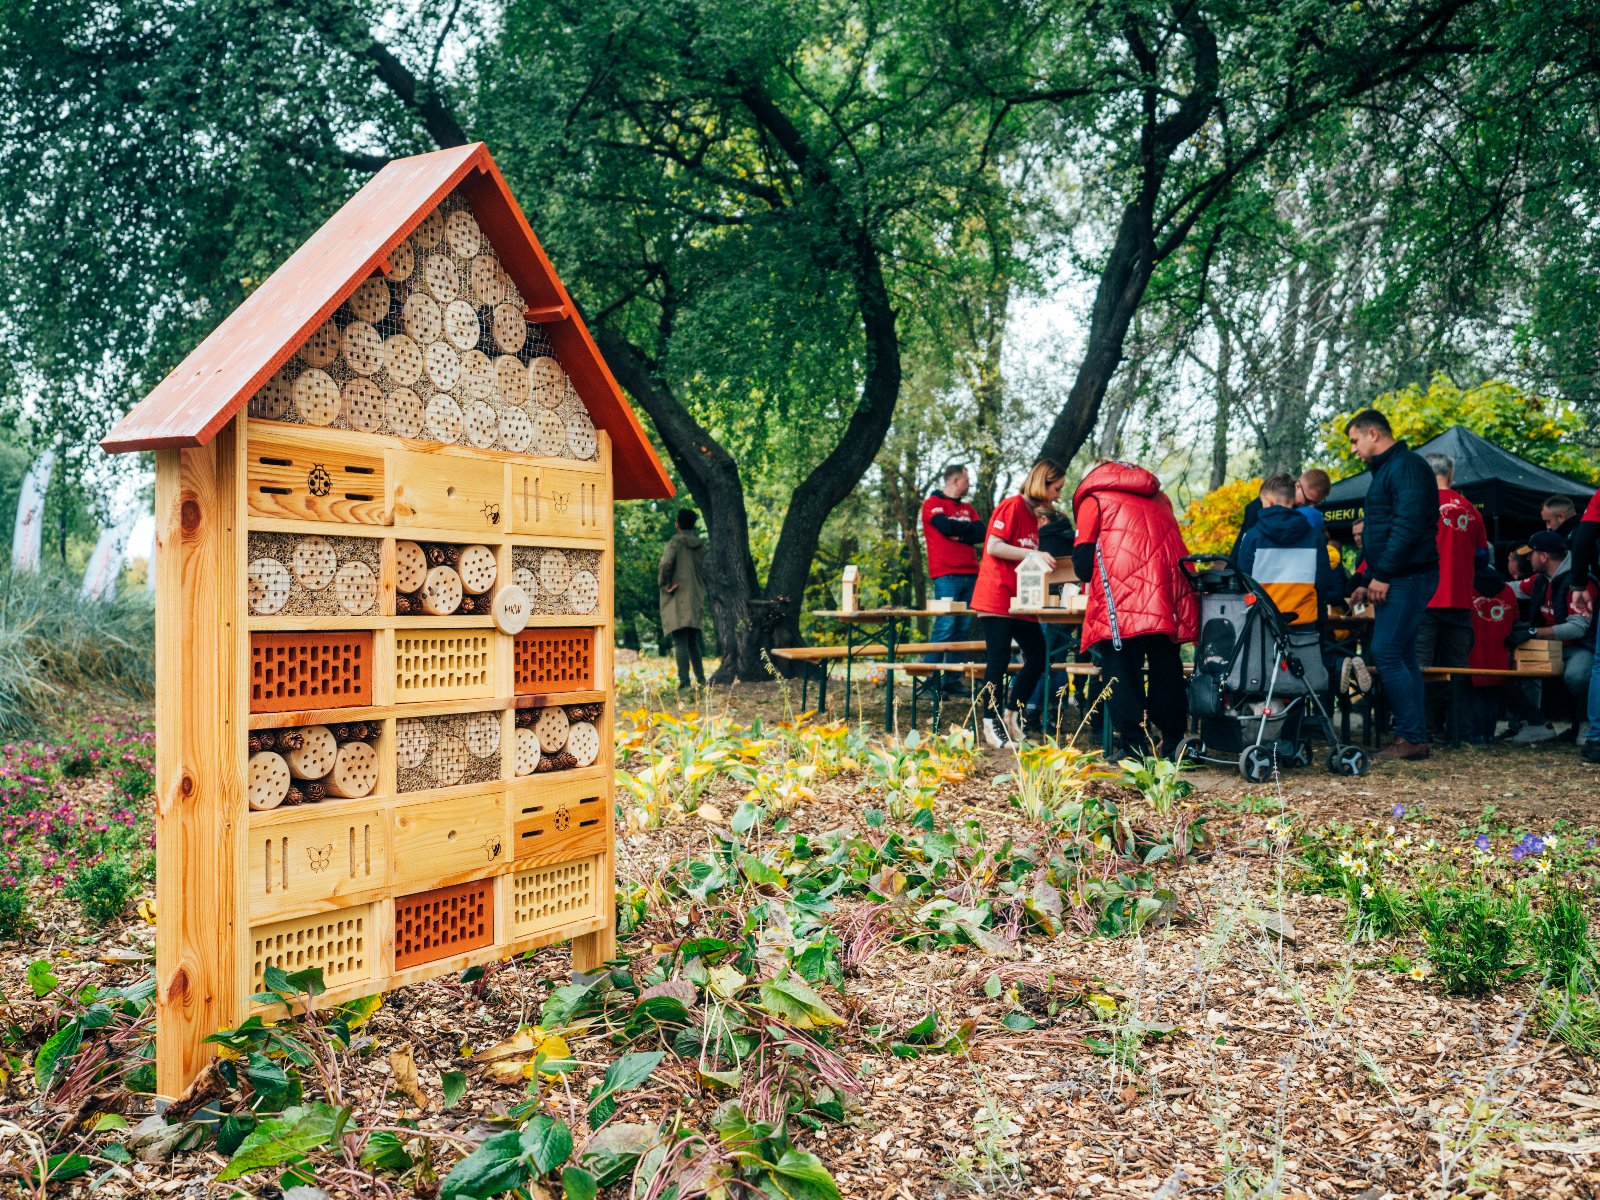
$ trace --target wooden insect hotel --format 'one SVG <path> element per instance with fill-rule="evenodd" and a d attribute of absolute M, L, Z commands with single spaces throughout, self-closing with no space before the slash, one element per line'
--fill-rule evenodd
<path fill-rule="evenodd" d="M 208 1060 L 207 1035 L 245 1019 L 269 969 L 320 968 L 331 1004 L 561 941 L 572 941 L 574 969 L 593 970 L 614 954 L 612 753 L 613 499 L 671 496 L 666 474 L 487 150 L 481 144 L 390 162 L 109 434 L 107 451 L 155 450 L 157 475 L 157 947 L 159 1088 L 177 1094 Z"/>

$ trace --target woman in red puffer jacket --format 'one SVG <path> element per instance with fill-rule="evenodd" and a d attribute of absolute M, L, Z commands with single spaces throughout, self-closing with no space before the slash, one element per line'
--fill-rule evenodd
<path fill-rule="evenodd" d="M 1198 604 L 1178 562 L 1187 552 L 1170 500 L 1161 492 L 1158 478 L 1146 469 L 1119 461 L 1099 464 L 1085 476 L 1074 494 L 1073 509 L 1078 531 L 1073 556 L 1074 567 L 1088 598 L 1080 645 L 1099 661 L 1102 681 L 1112 688 L 1107 704 L 1122 754 L 1148 752 L 1152 740 L 1144 729 L 1146 719 L 1160 733 L 1160 753 L 1170 756 L 1187 730 L 1187 703 L 1179 646 L 1197 638 Z"/>

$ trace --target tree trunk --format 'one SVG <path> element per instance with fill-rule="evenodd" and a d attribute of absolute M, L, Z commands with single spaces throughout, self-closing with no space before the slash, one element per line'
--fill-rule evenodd
<path fill-rule="evenodd" d="M 1232 394 L 1229 380 L 1232 350 L 1231 339 L 1219 322 L 1216 326 L 1218 334 L 1218 354 L 1215 374 L 1217 411 L 1212 433 L 1211 464 L 1208 490 L 1214 491 L 1226 482 L 1230 444 L 1229 437 L 1232 412 Z"/>

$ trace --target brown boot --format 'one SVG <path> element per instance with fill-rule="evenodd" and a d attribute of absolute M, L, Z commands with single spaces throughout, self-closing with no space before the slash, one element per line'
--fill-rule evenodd
<path fill-rule="evenodd" d="M 1379 760 L 1422 760 L 1430 757 L 1431 749 L 1429 743 L 1414 743 L 1397 736 L 1392 744 L 1378 751 L 1375 757 Z"/>

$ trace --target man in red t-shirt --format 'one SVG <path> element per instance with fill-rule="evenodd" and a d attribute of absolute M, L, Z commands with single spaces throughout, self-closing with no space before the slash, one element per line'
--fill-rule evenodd
<path fill-rule="evenodd" d="M 979 564 L 978 544 L 982 541 L 984 527 L 975 508 L 964 500 L 970 489 L 970 476 L 962 463 L 945 466 L 940 486 L 924 500 L 921 510 L 921 520 L 934 598 L 958 600 L 970 606 Z M 968 640 L 971 617 L 966 612 L 936 615 L 929 635 L 933 642 Z M 959 662 L 971 657 L 959 652 L 932 652 L 924 657 L 927 662 Z M 951 690 L 964 690 L 964 686 L 951 680 Z"/>
<path fill-rule="evenodd" d="M 1420 666 L 1467 667 L 1473 643 L 1474 576 L 1480 555 L 1487 564 L 1488 544 L 1483 518 L 1471 501 L 1452 489 L 1454 462 L 1450 456 L 1437 453 L 1425 455 L 1438 483 L 1440 508 L 1436 537 L 1440 563 L 1438 585 L 1423 617 L 1417 636 L 1417 656 Z"/>

